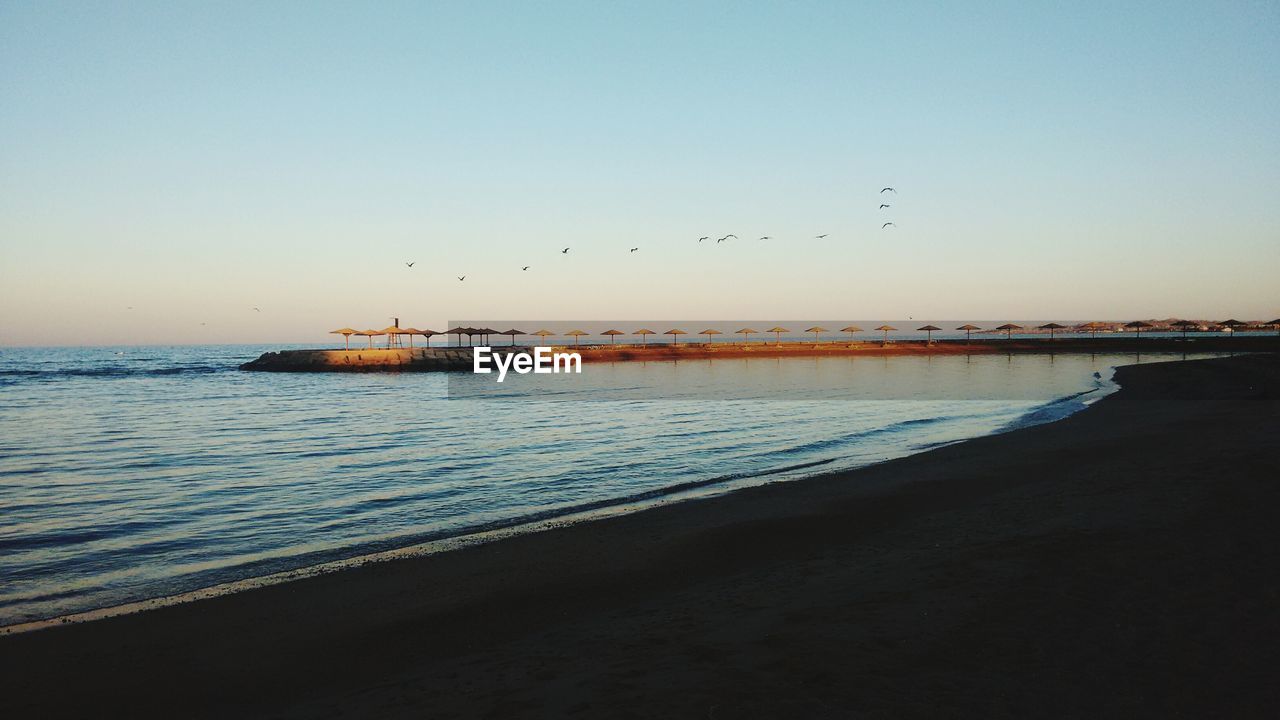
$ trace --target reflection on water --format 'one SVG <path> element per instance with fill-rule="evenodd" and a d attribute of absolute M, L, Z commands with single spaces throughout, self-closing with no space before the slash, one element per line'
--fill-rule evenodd
<path fill-rule="evenodd" d="M 0 622 L 7 623 L 160 595 L 608 501 L 636 497 L 682 484 L 752 482 L 874 462 L 1003 428 L 1027 418 L 1052 419 L 1092 399 L 1112 365 L 1132 362 L 1132 356 L 1016 356 L 760 359 L 587 365 L 580 376 L 515 376 L 498 386 L 491 377 L 460 374 L 278 374 L 238 372 L 234 367 L 265 349 L 243 346 L 11 350 L 0 353 Z"/>

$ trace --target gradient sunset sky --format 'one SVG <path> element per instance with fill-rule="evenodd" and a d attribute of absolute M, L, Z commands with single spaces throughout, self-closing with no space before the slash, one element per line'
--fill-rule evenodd
<path fill-rule="evenodd" d="M 0 1 L 0 345 L 324 341 L 335 326 L 382 327 L 393 317 L 435 330 L 450 318 L 506 317 L 598 319 L 756 317 L 1129 319 L 1172 316 L 1267 319 L 1280 315 L 1280 9 L 1276 2 L 1048 3 L 227 3 L 65 3 Z"/>

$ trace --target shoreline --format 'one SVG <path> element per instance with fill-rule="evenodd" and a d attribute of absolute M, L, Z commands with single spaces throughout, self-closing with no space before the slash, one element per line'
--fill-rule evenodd
<path fill-rule="evenodd" d="M 1120 391 L 1063 420 L 973 439 L 863 468 L 755 487 L 465 547 L 451 552 L 386 561 L 196 602 L 0 638 L 0 656 L 9 668 L 0 685 L 17 710 L 57 717 L 106 708 L 119 714 L 248 713 L 407 715 L 427 707 L 444 716 L 571 713 L 706 717 L 711 706 L 723 715 L 924 714 L 939 707 L 1064 714 L 1260 711 L 1278 699 L 1265 678 L 1279 637 L 1271 603 L 1280 595 L 1280 545 L 1270 510 L 1277 500 L 1277 363 L 1271 355 L 1119 367 Z"/>

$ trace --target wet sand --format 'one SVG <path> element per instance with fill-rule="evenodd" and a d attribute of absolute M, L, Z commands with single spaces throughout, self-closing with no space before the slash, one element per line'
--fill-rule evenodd
<path fill-rule="evenodd" d="M 1061 422 L 966 442 L 856 471 L 757 488 L 430 556 L 393 561 L 138 614 L 0 637 L 0 688 L 8 717 L 38 716 L 655 717 L 1270 717 L 1280 701 L 1280 521 L 1280 364 L 1274 355 L 1122 367 L 1120 392 Z"/>

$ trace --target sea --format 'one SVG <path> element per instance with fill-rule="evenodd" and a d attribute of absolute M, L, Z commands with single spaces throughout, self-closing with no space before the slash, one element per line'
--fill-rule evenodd
<path fill-rule="evenodd" d="M 510 376 L 494 394 L 494 376 L 451 373 L 298 374 L 241 372 L 237 366 L 267 351 L 299 346 L 210 345 L 161 347 L 13 348 L 0 350 L 0 626 L 172 595 L 322 563 L 565 516 L 665 502 L 876 463 L 970 438 L 1064 417 L 1111 393 L 1114 366 L 1182 358 L 1158 354 L 1010 355 L 803 358 L 588 364 L 579 376 Z"/>

